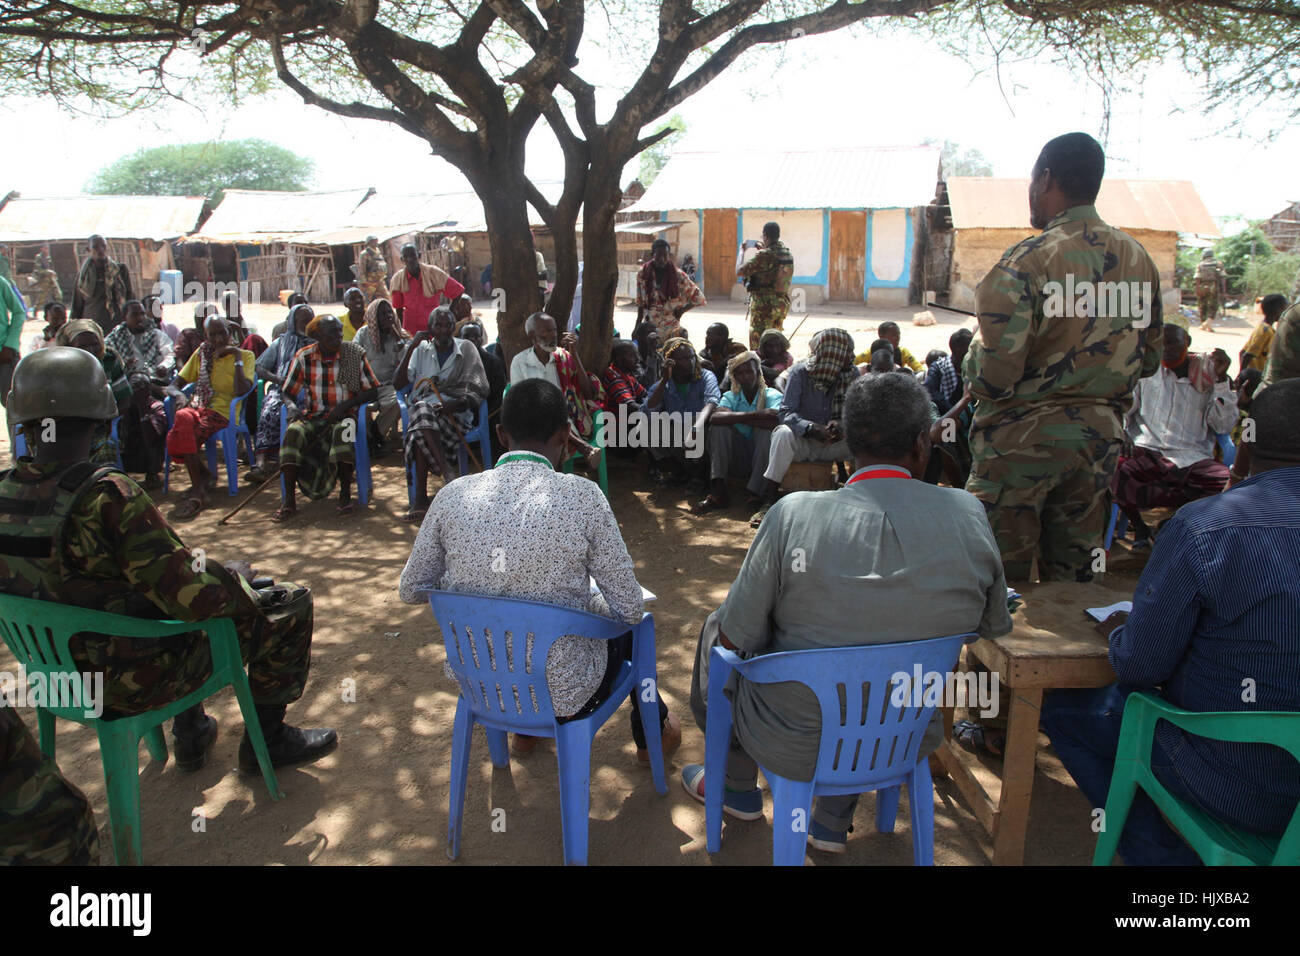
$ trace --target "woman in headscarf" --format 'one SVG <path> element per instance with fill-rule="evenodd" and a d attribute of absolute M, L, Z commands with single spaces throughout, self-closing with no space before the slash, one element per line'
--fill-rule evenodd
<path fill-rule="evenodd" d="M 246 476 L 247 481 L 262 482 L 276 470 L 279 457 L 280 441 L 281 406 L 285 403 L 282 387 L 295 354 L 312 343 L 306 332 L 307 325 L 314 319 L 314 311 L 304 303 L 293 306 L 287 319 L 288 329 L 276 339 L 256 360 L 256 376 L 268 382 L 256 431 L 254 443 L 257 462 Z"/>
<path fill-rule="evenodd" d="M 400 421 L 400 413 L 393 384 L 397 369 L 410 337 L 397 321 L 396 313 L 391 303 L 386 298 L 376 297 L 365 307 L 364 324 L 357 332 L 353 340 L 364 352 L 373 372 L 381 384 L 378 401 L 379 410 L 374 420 L 374 428 L 368 431 L 375 455 L 383 452 L 383 441 Z"/>
<path fill-rule="evenodd" d="M 98 323 L 90 319 L 79 319 L 66 322 L 59 328 L 54 340 L 56 345 L 79 348 L 90 353 L 99 359 L 113 391 L 120 413 L 125 411 L 132 400 L 133 392 L 124 367 L 118 355 L 105 346 L 104 334 Z M 119 454 L 117 444 L 111 437 L 111 422 L 100 422 L 95 427 L 92 440 L 91 461 L 97 464 L 116 465 Z"/>

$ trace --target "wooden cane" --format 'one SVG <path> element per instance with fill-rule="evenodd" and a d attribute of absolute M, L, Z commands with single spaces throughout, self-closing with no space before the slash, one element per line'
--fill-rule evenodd
<path fill-rule="evenodd" d="M 272 482 L 280 477 L 283 471 L 283 465 L 281 465 L 272 475 L 265 480 L 234 509 L 218 521 L 218 525 L 223 525 L 242 509 L 266 487 Z"/>
<path fill-rule="evenodd" d="M 448 412 L 447 418 L 450 422 L 460 441 L 477 470 L 481 471 L 485 470 L 466 439 L 454 415 Z M 445 404 L 437 383 L 433 377 L 429 377 L 417 383 L 412 392 L 419 391 L 420 386 L 427 384 L 432 388 L 440 404 Z"/>

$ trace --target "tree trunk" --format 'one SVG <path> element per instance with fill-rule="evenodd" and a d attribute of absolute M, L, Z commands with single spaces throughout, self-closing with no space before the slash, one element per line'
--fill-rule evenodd
<path fill-rule="evenodd" d="M 555 318 L 557 328 L 562 334 L 567 328 L 578 280 L 578 259 L 576 228 L 576 210 L 570 214 L 558 207 L 551 228 L 556 247 L 555 256 L 556 279 L 546 306 L 546 312 Z"/>
<path fill-rule="evenodd" d="M 538 287 L 535 252 L 528 218 L 522 171 L 515 182 L 508 185 L 499 178 L 490 184 L 473 183 L 482 201 L 492 254 L 492 283 L 495 290 L 499 288 L 504 291 L 504 310 L 497 313 L 498 331 L 503 352 L 502 359 L 508 369 L 513 356 L 530 345 L 523 325 L 527 317 L 541 308 L 541 298 Z"/>
<path fill-rule="evenodd" d="M 589 173 L 584 197 L 583 238 L 584 264 L 582 312 L 583 333 L 580 343 L 580 355 L 585 368 L 599 375 L 608 366 L 613 335 L 615 298 L 618 280 L 617 246 L 614 226 L 623 193 L 617 181 L 622 168 L 611 165 L 603 169 L 593 168 Z M 623 330 L 626 337 L 631 338 L 632 329 Z"/>

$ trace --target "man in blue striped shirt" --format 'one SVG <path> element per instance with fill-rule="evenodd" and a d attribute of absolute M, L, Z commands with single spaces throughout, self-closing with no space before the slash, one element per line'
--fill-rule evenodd
<path fill-rule="evenodd" d="M 1252 409 L 1256 427 L 1251 477 L 1226 493 L 1184 505 L 1165 526 L 1136 588 L 1131 615 L 1110 633 L 1110 659 L 1120 682 L 1105 689 L 1053 691 L 1045 703 L 1041 722 L 1063 763 L 1095 808 L 1104 806 L 1115 758 L 1125 697 L 1133 690 L 1159 688 L 1159 695 L 1175 706 L 1192 711 L 1300 711 L 1300 378 L 1282 382 L 1258 394 Z M 1300 801 L 1300 766 L 1286 751 L 1269 745 L 1218 742 L 1186 733 L 1167 722 L 1158 723 L 1150 760 L 1154 775 L 1170 792 L 1233 825 L 1262 833 L 1282 833 Z M 1199 858 L 1166 823 L 1148 797 L 1139 790 L 1118 847 L 1127 865 L 1195 865 Z"/>

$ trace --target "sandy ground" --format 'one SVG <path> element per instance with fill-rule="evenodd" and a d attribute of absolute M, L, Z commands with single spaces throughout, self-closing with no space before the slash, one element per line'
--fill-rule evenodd
<path fill-rule="evenodd" d="M 393 454 L 374 464 L 375 499 L 352 517 L 338 517 L 330 500 L 304 505 L 296 522 L 284 528 L 268 520 L 279 496 L 270 488 L 221 530 L 215 525 L 224 507 L 238 501 L 216 494 L 208 511 L 178 529 L 186 543 L 222 560 L 246 558 L 262 573 L 311 586 L 317 603 L 312 673 L 304 697 L 288 711 L 291 723 L 337 728 L 341 747 L 318 763 L 280 772 L 285 800 L 271 802 L 259 777 L 243 777 L 234 769 L 242 723 L 229 691 L 208 702 L 222 729 L 209 766 L 187 776 L 140 753 L 144 858 L 152 864 L 445 864 L 448 774 L 456 688 L 441 672 L 443 645 L 426 607 L 402 605 L 396 586 L 417 529 L 401 519 L 407 502 L 400 459 Z M 651 493 L 639 465 L 614 459 L 609 470 L 613 506 L 642 583 L 660 597 L 654 605 L 661 689 L 683 723 L 685 738 L 669 769 L 669 795 L 660 798 L 634 756 L 625 706 L 595 739 L 591 787 L 590 862 L 594 864 L 765 864 L 771 860 L 770 800 L 767 821 L 726 823 L 723 852 L 711 860 L 704 847 L 704 808 L 681 791 L 677 771 L 686 763 L 703 763 L 704 740 L 689 714 L 689 683 L 696 638 L 705 615 L 722 601 L 753 536 L 738 494 L 732 511 L 697 519 L 679 489 Z M 475 734 L 460 861 L 475 864 L 555 864 L 562 858 L 555 753 L 549 743 L 504 771 L 491 768 L 483 733 Z M 1025 856 L 1028 864 L 1087 864 L 1094 846 L 1089 803 L 1076 789 L 1043 738 Z M 936 863 L 979 865 L 991 860 L 991 841 L 947 781 L 936 781 Z M 113 860 L 103 779 L 94 732 L 70 722 L 59 721 L 59 766 L 90 798 L 100 825 L 106 863 Z M 911 864 L 906 794 L 893 835 L 874 832 L 874 796 L 863 798 L 845 857 L 809 854 L 815 864 Z M 884 318 L 908 319 L 912 310 L 879 311 L 821 309 L 796 335 L 796 356 L 811 329 L 839 324 L 865 339 Z M 945 315 L 937 327 L 915 329 L 903 322 L 903 343 L 921 357 L 960 324 Z M 687 316 L 692 337 L 700 341 L 709 321 L 729 321 L 736 335 L 744 310 L 710 308 Z M 1118 601 L 1132 593 L 1135 564 L 1113 555 L 1111 577 Z M 1213 338 L 1234 356 L 1251 324 L 1238 319 Z M 172 494 L 158 499 L 165 515 L 180 502 L 178 472 Z M 0 670 L 14 671 L 14 659 L 0 647 Z M 617 325 L 630 327 L 634 314 L 620 309 Z M 355 681 L 355 703 L 344 702 L 347 681 Z M 264 311 L 275 322 L 283 310 Z M 24 341 L 40 328 L 31 322 Z"/>

